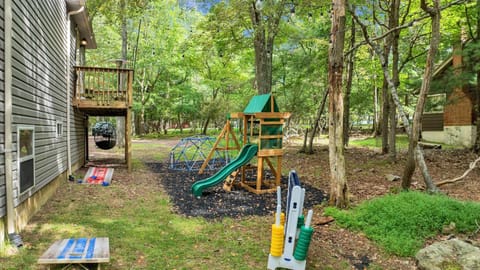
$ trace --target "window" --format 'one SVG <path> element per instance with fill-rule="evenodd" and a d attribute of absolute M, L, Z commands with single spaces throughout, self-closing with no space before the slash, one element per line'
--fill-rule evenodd
<path fill-rule="evenodd" d="M 17 131 L 17 142 L 18 164 L 18 171 L 20 187 L 20 193 L 23 193 L 29 189 L 34 186 L 34 127 L 19 127 Z"/>
<path fill-rule="evenodd" d="M 61 138 L 63 134 L 63 124 L 62 122 L 57 120 L 56 123 L 56 138 Z"/>

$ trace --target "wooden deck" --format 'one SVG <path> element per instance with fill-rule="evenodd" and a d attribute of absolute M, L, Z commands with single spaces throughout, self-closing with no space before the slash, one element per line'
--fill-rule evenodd
<path fill-rule="evenodd" d="M 132 90 L 133 76 L 133 70 L 129 69 L 115 68 L 85 67 L 76 65 L 75 70 L 76 74 L 75 87 L 75 93 L 73 101 L 73 105 L 80 110 L 92 116 L 125 116 L 133 103 Z"/>
<path fill-rule="evenodd" d="M 64 239 L 54 242 L 42 256 L 38 259 L 37 263 L 47 265 L 47 266 L 54 265 L 63 264 L 67 265 L 64 269 L 69 267 L 71 265 L 77 265 L 85 269 L 89 269 L 83 265 L 86 264 L 97 264 L 97 269 L 100 269 L 102 263 L 107 263 L 110 261 L 109 242 L 109 238 L 103 237 L 98 238 L 76 238 Z"/>
<path fill-rule="evenodd" d="M 131 158 L 132 109 L 133 99 L 133 69 L 75 66 L 75 91 L 72 103 L 75 108 L 89 116 L 111 116 L 124 117 L 125 121 L 125 159 L 127 163 L 128 172 L 132 171 Z"/>

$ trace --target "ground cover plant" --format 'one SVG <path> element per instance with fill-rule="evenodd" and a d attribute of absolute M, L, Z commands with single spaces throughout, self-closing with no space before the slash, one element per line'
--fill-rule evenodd
<path fill-rule="evenodd" d="M 441 234 L 443 228 L 453 223 L 456 233 L 472 233 L 478 230 L 478 223 L 480 219 L 480 203 L 459 201 L 443 195 L 431 195 L 421 192 L 402 192 L 398 194 L 390 194 L 364 202 L 350 210 L 339 210 L 335 208 L 327 208 L 325 213 L 334 217 L 340 226 L 364 232 L 367 237 L 377 242 L 388 251 L 401 256 L 413 256 L 423 245 L 426 239 Z"/>

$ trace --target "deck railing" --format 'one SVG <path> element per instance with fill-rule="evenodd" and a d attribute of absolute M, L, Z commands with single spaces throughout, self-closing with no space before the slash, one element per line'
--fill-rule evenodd
<path fill-rule="evenodd" d="M 132 98 L 132 92 L 133 70 L 129 69 L 91 67 L 75 66 L 76 77 L 75 86 L 75 97 L 74 104 L 78 107 L 91 107 L 126 108 L 130 107 L 133 101 Z"/>

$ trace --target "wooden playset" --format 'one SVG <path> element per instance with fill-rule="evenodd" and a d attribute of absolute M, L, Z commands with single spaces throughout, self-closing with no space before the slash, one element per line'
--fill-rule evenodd
<path fill-rule="evenodd" d="M 265 94 L 253 97 L 243 112 L 231 113 L 223 129 L 210 153 L 202 166 L 204 168 L 215 151 L 221 150 L 225 151 L 236 150 L 240 149 L 240 145 L 231 127 L 231 119 L 235 119 L 240 120 L 242 133 L 242 145 L 253 144 L 258 145 L 257 160 L 256 168 L 257 174 L 256 181 L 247 181 L 246 177 L 246 173 L 249 167 L 245 165 L 225 179 L 228 187 L 238 175 L 240 178 L 239 185 L 244 188 L 257 194 L 276 191 L 276 187 L 280 185 L 282 166 L 282 160 L 283 152 L 282 148 L 283 134 L 283 126 L 286 120 L 290 117 L 290 113 L 284 112 L 280 112 L 273 94 Z M 267 165 L 269 167 L 274 177 L 273 181 L 266 178 L 264 170 Z M 220 147 L 220 141 L 225 141 L 224 145 Z M 203 168 L 198 172 L 203 174 Z"/>

